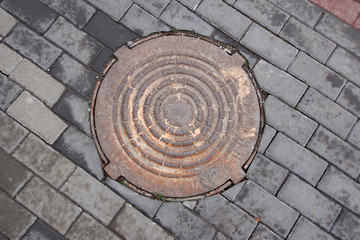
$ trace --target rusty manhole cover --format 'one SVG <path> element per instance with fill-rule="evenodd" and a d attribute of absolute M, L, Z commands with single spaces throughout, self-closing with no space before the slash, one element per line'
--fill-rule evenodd
<path fill-rule="evenodd" d="M 199 38 L 174 34 L 172 35 L 161 35 L 137 42 L 132 48 L 125 46 L 116 51 L 115 56 L 119 59 L 110 69 L 103 80 L 97 93 L 95 107 L 95 120 L 96 137 L 108 163 L 104 169 L 112 179 L 123 177 L 129 182 L 139 188 L 148 192 L 174 198 L 188 197 L 216 191 L 227 183 L 237 183 L 244 178 L 244 164 L 249 163 L 253 157 L 260 129 L 261 114 L 257 91 L 252 81 L 242 67 L 246 61 L 236 52 L 231 55 L 221 47 Z"/>

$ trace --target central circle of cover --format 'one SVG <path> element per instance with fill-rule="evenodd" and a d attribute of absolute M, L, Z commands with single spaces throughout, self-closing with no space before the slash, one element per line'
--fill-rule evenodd
<path fill-rule="evenodd" d="M 165 101 L 161 104 L 165 120 L 166 121 L 171 125 L 181 128 L 182 127 L 189 126 L 189 125 L 194 118 L 194 108 L 190 100 L 186 99 L 185 95 L 180 94 L 176 94 L 176 96 L 175 97 L 171 97 L 168 101 Z"/>

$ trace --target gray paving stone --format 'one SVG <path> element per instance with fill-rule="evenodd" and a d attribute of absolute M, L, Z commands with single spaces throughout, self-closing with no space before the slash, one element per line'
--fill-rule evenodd
<path fill-rule="evenodd" d="M 75 168 L 75 165 L 42 141 L 33 134 L 29 134 L 15 151 L 12 155 L 14 157 L 25 165 L 29 168 L 35 173 L 40 176 L 47 181 L 56 188 L 59 188 L 62 184 Z"/>
<path fill-rule="evenodd" d="M 202 200 L 200 200 L 196 210 L 200 215 L 202 217 L 214 225 L 232 238 L 240 240 L 247 240 L 257 225 L 257 221 L 251 216 L 233 204 L 228 201 L 223 197 L 219 195 L 213 195 L 215 196 L 208 197 Z"/>
<path fill-rule="evenodd" d="M 91 136 L 90 128 L 89 111 L 89 103 L 71 91 L 66 91 L 54 107 L 53 110 L 56 113 L 82 130 L 89 136 Z"/>
<path fill-rule="evenodd" d="M 78 167 L 74 172 L 67 180 L 64 184 L 60 189 L 61 193 L 62 192 L 79 205 L 84 209 L 93 215 L 106 225 L 108 225 L 118 211 L 125 202 L 122 198 L 117 195 L 82 169 Z"/>
<path fill-rule="evenodd" d="M 110 229 L 111 228 L 127 239 L 157 239 L 161 240 L 166 239 L 175 239 L 160 227 L 135 209 L 130 205 L 126 203 L 124 207 L 122 208 L 120 212 L 114 219 L 110 225 Z"/>
<path fill-rule="evenodd" d="M 116 21 L 119 21 L 120 19 L 130 7 L 133 3 L 129 0 L 86 0 L 90 3 L 110 16 Z"/>
<path fill-rule="evenodd" d="M 24 138 L 28 133 L 28 131 L 15 121 L 11 118 L 1 111 L 0 112 L 0 146 L 5 152 L 10 153 L 11 153 Z"/>
<path fill-rule="evenodd" d="M 44 36 L 57 44 L 62 48 L 71 54 L 85 64 L 87 64 L 97 53 L 100 49 L 100 44 L 98 43 L 91 37 L 82 31 L 78 29 L 73 25 L 62 17 L 59 17 L 49 29 Z"/>
<path fill-rule="evenodd" d="M 121 20 L 120 22 L 130 29 L 136 33 L 141 36 L 145 36 L 151 33 L 163 31 L 170 31 L 170 28 L 165 24 L 161 21 L 156 18 L 146 11 L 141 8 L 138 5 L 134 4 L 132 6 L 124 16 Z"/>
<path fill-rule="evenodd" d="M 50 9 L 45 5 L 41 4 L 38 0 L 3 0 L 0 6 L 17 17 L 28 25 L 32 27 L 40 33 L 44 33 L 50 26 L 54 21 L 58 15 L 54 11 Z"/>
<path fill-rule="evenodd" d="M 154 216 L 160 207 L 162 203 L 161 201 L 155 200 L 141 195 L 121 184 L 109 178 L 106 178 L 105 183 L 108 186 L 118 193 L 131 204 L 133 205 L 146 214 L 151 217 L 155 217 Z"/>
<path fill-rule="evenodd" d="M 159 0 L 155 1 L 139 0 L 135 0 L 133 1 L 151 13 L 156 17 L 160 17 L 159 16 L 165 8 L 170 2 L 172 0 Z"/>
<path fill-rule="evenodd" d="M 302 146 L 299 145 L 284 135 L 279 132 L 275 138 L 266 152 L 266 156 L 270 157 L 272 159 L 282 165 L 290 169 L 290 171 L 300 176 L 313 186 L 315 186 L 328 166 L 327 162 L 322 159 Z"/>
<path fill-rule="evenodd" d="M 166 8 L 162 13 L 159 18 L 166 23 L 173 27 L 177 29 L 193 31 L 206 36 L 210 36 L 213 32 L 214 28 L 205 21 L 189 10 L 176 1 L 172 1 Z"/>
<path fill-rule="evenodd" d="M 354 53 L 355 55 L 360 56 L 360 31 L 359 31 L 336 17 L 328 13 L 326 13 L 321 19 L 314 29 L 321 33 L 324 35 L 324 36 L 337 43 L 346 49 Z"/>
<path fill-rule="evenodd" d="M 301 212 L 302 214 L 326 229 L 328 231 L 330 230 L 341 210 L 341 206 L 333 202 L 315 189 L 295 176 L 291 175 L 286 182 L 278 194 L 278 198 L 282 200 L 289 205 Z"/>
<path fill-rule="evenodd" d="M 306 85 L 287 73 L 270 64 L 263 60 L 260 60 L 256 65 L 253 71 L 255 75 L 257 82 L 262 89 L 271 94 L 276 96 L 284 101 L 294 108 L 306 90 L 308 85 Z"/>
<path fill-rule="evenodd" d="M 360 121 L 358 121 L 355 125 L 354 127 L 350 133 L 347 140 L 351 143 L 355 145 L 359 150 L 360 148 Z"/>
<path fill-rule="evenodd" d="M 276 130 L 270 126 L 266 124 L 260 142 L 257 152 L 263 154 L 265 154 L 264 153 L 276 134 Z"/>
<path fill-rule="evenodd" d="M 214 40 L 220 41 L 221 42 L 232 46 L 235 47 L 239 44 L 232 38 L 219 30 L 215 30 L 212 36 Z"/>
<path fill-rule="evenodd" d="M 97 221 L 87 213 L 83 212 L 81 215 L 75 222 L 66 235 L 66 238 L 72 240 L 82 240 L 97 239 L 116 240 L 120 240 L 112 231 L 108 229 L 99 222 Z"/>
<path fill-rule="evenodd" d="M 190 10 L 194 10 L 192 11 L 196 10 L 196 9 L 201 1 L 202 0 L 177 0 L 186 6 L 190 8 L 192 9 Z"/>
<path fill-rule="evenodd" d="M 0 40 L 1 38 L 1 37 L 5 37 L 17 23 L 18 21 L 4 10 L 1 7 L 0 10 Z"/>
<path fill-rule="evenodd" d="M 165 202 L 161 207 L 158 212 L 156 216 L 156 220 L 163 226 L 176 235 L 179 239 L 205 239 L 203 240 L 212 239 L 214 236 L 216 231 L 214 227 L 206 222 L 201 218 L 196 215 L 190 210 L 185 207 L 180 203 L 176 202 Z"/>
<path fill-rule="evenodd" d="M 289 172 L 286 169 L 276 164 L 270 160 L 266 157 L 258 153 L 253 160 L 247 172 L 247 178 L 257 183 L 262 187 L 272 194 L 275 195 L 278 190 Z"/>
<path fill-rule="evenodd" d="M 288 14 L 269 2 L 265 0 L 237 0 L 233 6 L 238 9 L 245 14 L 258 22 L 263 26 L 267 28 L 276 33 L 279 33 L 282 28 L 290 16 Z"/>
<path fill-rule="evenodd" d="M 43 102 L 51 108 L 57 101 L 65 90 L 64 86 L 27 59 L 24 59 L 16 68 L 9 77 L 25 89 L 31 92 Z"/>
<path fill-rule="evenodd" d="M 276 98 L 270 95 L 267 98 L 264 105 L 265 113 L 267 124 L 269 124 L 276 129 L 286 134 L 294 140 L 301 144 L 301 145 L 305 145 L 315 130 L 318 124 L 309 118 L 292 108 L 291 108 Z"/>
<path fill-rule="evenodd" d="M 336 200 L 343 205 L 357 214 L 360 215 L 360 184 L 345 175 L 345 174 L 333 167 L 330 167 L 326 172 L 322 179 L 318 185 L 317 188 Z"/>
<path fill-rule="evenodd" d="M 302 80 L 307 84 L 311 86 L 319 91 L 328 97 L 332 100 L 335 100 L 338 95 L 345 84 L 345 79 L 340 76 L 323 65 L 313 59 L 304 53 L 300 52 L 296 59 L 289 68 L 289 72 L 293 74 L 297 77 Z"/>
<path fill-rule="evenodd" d="M 1 43 L 0 46 L 0 71 L 5 74 L 8 75 L 14 70 L 23 59 L 22 57 L 5 45 L 6 44 Z"/>
<path fill-rule="evenodd" d="M 55 10 L 67 18 L 74 24 L 80 28 L 82 28 L 89 20 L 96 11 L 96 9 L 81 0 L 39 0 L 43 3 L 47 5 L 51 8 Z"/>
<path fill-rule="evenodd" d="M 246 185 L 247 181 L 248 180 L 243 180 L 245 181 L 240 182 L 237 184 L 233 186 L 227 190 L 221 193 L 224 197 L 233 202 L 234 202 L 236 198 L 239 194 L 245 185 Z"/>
<path fill-rule="evenodd" d="M 351 212 L 347 210 L 343 209 L 343 210 L 339 216 L 331 231 L 333 234 L 344 240 L 358 240 L 360 235 L 360 217 Z"/>
<path fill-rule="evenodd" d="M 7 154 L 7 153 L 0 149 L 0 188 L 4 190 L 6 193 L 12 197 L 14 197 L 17 193 L 25 184 L 31 177 L 32 173 L 26 169 L 23 165 Z"/>
<path fill-rule="evenodd" d="M 224 233 L 219 232 L 218 232 L 213 240 L 228 240 L 230 239 L 223 234 Z"/>
<path fill-rule="evenodd" d="M 322 9 L 311 3 L 310 1 L 306 0 L 270 0 L 271 2 L 288 13 L 292 15 L 312 28 L 314 27 L 320 17 L 322 13 Z"/>
<path fill-rule="evenodd" d="M 302 239 L 311 240 L 320 240 L 318 239 L 327 240 L 334 240 L 334 238 L 330 236 L 330 235 L 319 228 L 308 220 L 301 216 L 294 228 L 287 239 L 292 240 L 304 240 Z"/>
<path fill-rule="evenodd" d="M 249 240 L 281 240 L 283 239 L 276 234 L 270 230 L 262 224 L 258 224 L 257 228 L 256 228 L 251 237 Z"/>
<path fill-rule="evenodd" d="M 236 40 L 239 41 L 246 31 L 251 24 L 251 20 L 240 13 L 223 2 L 215 0 L 203 0 L 196 10 L 196 12 L 210 22 L 223 31 L 228 34 Z"/>
<path fill-rule="evenodd" d="M 237 47 L 237 48 L 242 56 L 249 62 L 249 68 L 252 69 L 254 69 L 253 68 L 257 62 L 259 58 L 256 54 L 239 44 Z"/>
<path fill-rule="evenodd" d="M 336 102 L 352 113 L 358 117 L 360 117 L 360 88 L 356 87 L 355 85 L 349 82 L 348 82 L 340 94 Z"/>
<path fill-rule="evenodd" d="M 261 222 L 265 224 L 269 227 L 276 233 L 282 237 L 286 237 L 287 236 L 299 215 L 297 212 L 266 191 L 251 181 L 248 181 L 246 185 L 238 197 L 235 203 L 248 212 L 253 215 L 259 218 Z"/>
<path fill-rule="evenodd" d="M 301 23 L 293 18 L 291 18 L 286 24 L 284 28 L 280 31 L 280 36 L 284 38 L 294 45 L 310 55 L 318 60 L 323 63 L 325 63 L 336 46 L 333 42 L 329 40 L 310 28 Z"/>
<path fill-rule="evenodd" d="M 86 135 L 73 127 L 69 127 L 58 140 L 54 145 L 54 148 L 59 151 L 79 165 L 91 173 L 95 175 L 98 180 L 100 180 L 104 177 L 103 172 L 101 165 L 101 161 L 98 154 L 94 141 Z"/>
<path fill-rule="evenodd" d="M 64 53 L 54 64 L 51 68 L 49 73 L 55 78 L 74 90 L 87 99 L 91 99 L 91 93 L 96 81 L 96 75 L 91 71 L 87 69 L 81 64 Z"/>
<path fill-rule="evenodd" d="M 9 197 L 4 193 L 0 190 L 0 232 L 10 239 L 20 239 L 34 222 L 37 218 L 34 216 L 27 210 L 15 201 Z"/>
<path fill-rule="evenodd" d="M 24 91 L 10 107 L 8 108 L 7 113 L 14 118 L 33 132 L 43 138 L 47 143 L 51 144 L 55 142 L 55 141 L 65 129 L 67 126 L 64 122 L 53 113 L 40 101 L 34 97 L 29 94 L 28 92 Z"/>
<path fill-rule="evenodd" d="M 0 240 L 9 240 L 7 238 L 0 233 Z"/>
<path fill-rule="evenodd" d="M 21 93 L 22 89 L 21 87 L 12 81 L 8 79 L 4 74 L 3 76 L 0 72 L 0 109 L 4 111 L 6 110 L 6 109 L 16 98 Z"/>
<path fill-rule="evenodd" d="M 298 109 L 303 112 L 317 121 L 322 125 L 333 131 L 338 135 L 344 139 L 345 139 L 353 127 L 357 120 L 356 116 L 350 113 L 315 90 L 311 88 L 309 88 L 298 106 Z M 354 99 L 354 96 L 350 96 Z"/>
<path fill-rule="evenodd" d="M 110 60 L 113 53 L 112 52 L 112 51 L 105 47 L 100 51 L 100 52 L 93 60 L 89 66 L 98 73 L 100 73 L 101 72 L 103 68 L 105 68 L 107 64 Z"/>
<path fill-rule="evenodd" d="M 65 240 L 65 237 L 61 235 L 53 229 L 46 224 L 46 223 L 39 219 L 38 218 L 35 222 L 24 236 L 22 239 L 23 240 Z"/>
<path fill-rule="evenodd" d="M 252 24 L 250 28 L 246 34 L 243 38 L 240 43 L 244 45 L 270 62 L 284 70 L 286 70 L 291 62 L 294 58 L 298 52 L 298 50 L 292 46 L 256 24 Z"/>
<path fill-rule="evenodd" d="M 37 35 L 36 33 L 32 31 L 22 24 L 18 24 L 13 30 L 10 35 L 7 36 L 4 41 L 13 48 L 21 53 L 21 54 L 30 59 L 42 68 L 42 69 L 47 70 L 61 54 L 62 50 L 56 47 L 51 43 L 41 36 Z"/>
<path fill-rule="evenodd" d="M 194 209 L 196 207 L 197 203 L 197 201 L 185 201 L 183 202 L 182 202 L 184 206 L 185 206 L 190 209 Z"/>

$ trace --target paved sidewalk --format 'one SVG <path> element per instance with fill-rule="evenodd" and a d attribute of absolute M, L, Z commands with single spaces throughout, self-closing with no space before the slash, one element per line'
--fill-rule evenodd
<path fill-rule="evenodd" d="M 0 0 L 0 239 L 233 239 L 240 240 L 285 239 L 308 240 L 329 239 L 360 240 L 360 31 L 319 7 L 307 0 L 124 0 Z M 89 104 L 94 85 L 103 68 L 117 48 L 134 39 L 154 32 L 171 30 L 189 30 L 235 46 L 246 59 L 266 97 L 264 103 L 266 119 L 266 126 L 258 152 L 247 173 L 246 180 L 219 194 L 198 201 L 164 202 L 140 196 L 119 183 L 104 177 L 100 160 L 91 134 L 89 120 Z M 359 2 L 348 0 L 348 4 L 358 6 Z M 355 13 L 353 20 L 360 19 Z"/>

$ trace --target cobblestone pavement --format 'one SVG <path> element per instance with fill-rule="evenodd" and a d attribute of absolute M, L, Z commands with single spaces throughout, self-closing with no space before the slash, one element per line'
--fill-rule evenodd
<path fill-rule="evenodd" d="M 307 240 L 329 239 L 360 240 L 360 32 L 325 10 L 306 0 L 159 0 L 155 1 L 133 0 L 0 0 L 0 227 L 0 239 L 232 239 L 288 239 Z M 236 46 L 248 61 L 260 86 L 268 95 L 265 101 L 266 127 L 258 152 L 247 173 L 247 179 L 222 193 L 199 201 L 163 202 L 138 195 L 112 179 L 104 179 L 100 161 L 90 131 L 88 108 L 93 87 L 101 70 L 115 50 L 130 40 L 156 32 L 176 29 L 189 30 Z M 347 8 L 351 15 L 359 9 Z M 356 2 L 348 0 L 349 6 Z"/>

